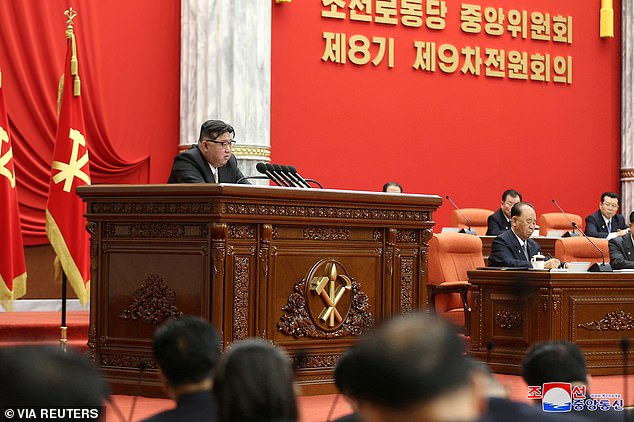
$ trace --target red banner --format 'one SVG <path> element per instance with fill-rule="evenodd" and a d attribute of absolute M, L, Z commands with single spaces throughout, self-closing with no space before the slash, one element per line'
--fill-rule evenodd
<path fill-rule="evenodd" d="M 0 304 L 8 310 L 12 309 L 14 300 L 26 294 L 26 270 L 22 235 L 20 227 L 17 192 L 15 187 L 16 183 L 13 155 L 6 105 L 2 88 L 2 75 L 0 71 L 0 217 L 0 248 L 4 251 L 0 255 Z"/>
<path fill-rule="evenodd" d="M 85 204 L 76 194 L 76 186 L 90 185 L 90 176 L 88 152 L 85 136 L 86 131 L 80 93 L 80 84 L 75 36 L 72 27 L 72 19 L 76 13 L 71 9 L 65 13 L 69 18 L 66 34 L 68 39 L 64 74 L 61 86 L 62 92 L 55 146 L 53 155 L 52 170 L 46 214 L 46 232 L 69 283 L 84 307 L 89 300 L 90 276 L 89 238 L 86 231 Z"/>

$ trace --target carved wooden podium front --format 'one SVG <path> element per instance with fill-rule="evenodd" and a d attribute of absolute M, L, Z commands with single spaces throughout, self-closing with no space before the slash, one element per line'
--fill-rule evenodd
<path fill-rule="evenodd" d="M 337 359 L 356 337 L 386 316 L 426 308 L 427 244 L 432 235 L 432 212 L 442 203 L 438 196 L 390 194 L 365 192 L 202 184 L 196 185 L 100 185 L 77 188 L 87 205 L 88 230 L 91 237 L 91 312 L 88 349 L 116 393 L 133 394 L 142 361 L 148 362 L 150 368 L 143 380 L 142 395 L 162 395 L 151 348 L 151 338 L 157 326 L 168 318 L 183 314 L 199 315 L 219 327 L 224 347 L 234 341 L 254 336 L 265 338 L 286 348 L 290 355 L 306 355 L 297 376 L 305 394 L 333 391 L 333 369 Z"/>

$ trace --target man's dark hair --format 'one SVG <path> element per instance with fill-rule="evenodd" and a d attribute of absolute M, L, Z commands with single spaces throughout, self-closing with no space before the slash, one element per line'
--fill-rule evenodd
<path fill-rule="evenodd" d="M 517 190 L 513 189 L 509 189 L 505 191 L 504 192 L 502 196 L 502 202 L 505 202 L 507 197 L 509 196 L 514 197 L 519 197 L 520 202 L 522 202 L 523 201 L 522 196 Z"/>
<path fill-rule="evenodd" d="M 455 328 L 443 320 L 421 314 L 410 314 L 397 317 L 369 333 L 342 355 L 335 368 L 335 382 L 342 393 L 356 400 L 371 402 L 383 407 L 393 409 L 402 409 L 410 406 L 427 402 L 455 389 L 468 385 L 469 381 L 470 367 L 464 355 L 464 344 L 457 335 Z"/>
<path fill-rule="evenodd" d="M 294 373 L 291 361 L 283 350 L 262 339 L 247 339 L 233 344 L 220 359 L 214 379 L 214 392 L 218 399 L 220 416 L 219 420 L 248 422 L 265 421 L 287 421 L 296 420 L 298 415 L 294 384 Z"/>
<path fill-rule="evenodd" d="M 395 182 L 388 182 L 383 185 L 383 192 L 387 192 L 388 187 L 393 186 L 394 186 L 399 188 L 401 192 L 403 192 L 403 188 L 402 187 L 399 183 Z"/>
<path fill-rule="evenodd" d="M 515 216 L 519 217 L 522 213 L 525 206 L 529 207 L 533 209 L 535 208 L 530 203 L 526 202 L 519 202 L 515 204 L 514 204 L 512 208 L 511 209 L 511 217 Z"/>
<path fill-rule="evenodd" d="M 529 349 L 522 362 L 521 369 L 521 374 L 526 383 L 530 386 L 541 385 L 548 382 L 587 382 L 587 368 L 583 353 L 577 345 L 567 341 L 557 341 L 538 344 Z"/>
<path fill-rule="evenodd" d="M 629 220 L 630 224 L 633 224 L 634 222 L 634 211 L 632 211 L 629 216 Z"/>
<path fill-rule="evenodd" d="M 617 193 L 613 192 L 603 192 L 601 196 L 601 202 L 603 202 L 606 196 L 617 200 L 617 202 L 620 206 L 620 197 Z"/>
<path fill-rule="evenodd" d="M 153 351 L 160 367 L 170 385 L 175 386 L 199 382 L 211 376 L 220 355 L 220 341 L 218 332 L 209 322 L 201 318 L 192 316 L 184 316 L 168 320 L 156 330 L 153 340 Z"/>
<path fill-rule="evenodd" d="M 235 132 L 234 128 L 230 125 L 220 120 L 208 120 L 202 124 L 198 141 L 200 143 L 205 138 L 212 140 L 214 140 L 220 136 L 225 133 L 229 133 L 235 136 Z"/>
<path fill-rule="evenodd" d="M 19 346 L 0 348 L 0 403 L 0 407 L 69 407 L 78 408 L 102 406 L 105 398 L 109 396 L 108 387 L 96 366 L 83 356 L 73 350 L 63 351 L 58 347 L 48 346 Z"/>

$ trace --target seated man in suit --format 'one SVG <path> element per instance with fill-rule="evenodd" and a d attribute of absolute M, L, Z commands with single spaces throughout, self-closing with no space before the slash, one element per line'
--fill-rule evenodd
<path fill-rule="evenodd" d="M 608 242 L 610 257 L 610 262 L 613 269 L 634 269 L 634 244 L 632 234 L 634 227 L 634 210 L 629 217 L 629 234 L 622 236 L 618 236 L 609 240 Z"/>
<path fill-rule="evenodd" d="M 511 225 L 511 209 L 515 203 L 522 202 L 522 197 L 520 193 L 512 188 L 503 193 L 502 197 L 501 208 L 487 218 L 487 229 L 486 236 L 496 236 L 510 229 Z"/>
<path fill-rule="evenodd" d="M 611 239 L 618 236 L 624 236 L 627 232 L 627 226 L 624 217 L 617 213 L 620 203 L 620 199 L 619 195 L 613 192 L 604 192 L 601 196 L 600 209 L 594 213 L 586 217 L 585 222 L 585 232 L 587 236 Z"/>
<path fill-rule="evenodd" d="M 238 167 L 236 158 L 231 152 L 235 142 L 233 138 L 235 134 L 234 127 L 219 120 L 207 120 L 201 127 L 198 143 L 175 157 L 168 183 L 237 183 L 250 184 L 246 179 Z"/>
<path fill-rule="evenodd" d="M 517 202 L 511 209 L 511 229 L 504 232 L 495 238 L 492 243 L 489 258 L 489 265 L 496 267 L 531 267 L 530 261 L 531 257 L 541 252 L 539 244 L 530 238 L 535 229 L 536 221 L 536 214 L 531 204 L 522 202 Z M 553 258 L 546 261 L 544 267 L 546 269 L 557 268 L 560 264 L 558 259 Z"/>

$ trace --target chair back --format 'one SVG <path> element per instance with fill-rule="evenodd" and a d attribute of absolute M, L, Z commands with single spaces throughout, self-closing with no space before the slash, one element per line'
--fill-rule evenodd
<path fill-rule="evenodd" d="M 476 208 L 462 208 L 460 211 L 470 220 L 472 229 L 475 230 L 478 235 L 482 236 L 486 234 L 487 228 L 487 219 L 494 212 L 488 209 Z M 460 228 L 464 228 L 468 227 L 467 221 L 465 219 L 458 210 L 453 210 L 450 217 L 452 226 Z"/>
<path fill-rule="evenodd" d="M 574 231 L 574 229 L 570 222 L 570 220 L 576 223 L 579 227 L 583 229 L 583 220 L 580 215 L 566 213 L 566 215 L 559 213 L 545 213 L 539 216 L 537 224 L 538 224 L 540 231 L 540 235 L 544 236 L 548 236 L 549 231 L 556 230 L 565 232 L 570 231 Z"/>
<path fill-rule="evenodd" d="M 583 236 L 563 238 L 555 240 L 555 257 L 563 262 L 572 262 L 576 261 L 596 263 L 594 262 L 602 263 L 602 258 L 600 252 Z M 607 239 L 603 239 L 593 238 L 592 240 L 605 255 L 605 262 L 609 263 L 610 259 L 608 243 Z"/>
<path fill-rule="evenodd" d="M 460 233 L 442 233 L 440 234 L 434 234 L 429 243 L 428 264 L 428 283 L 433 284 L 439 284 L 447 282 L 467 281 L 467 271 L 479 267 L 485 267 L 482 251 L 482 242 L 480 238 L 476 236 Z"/>

